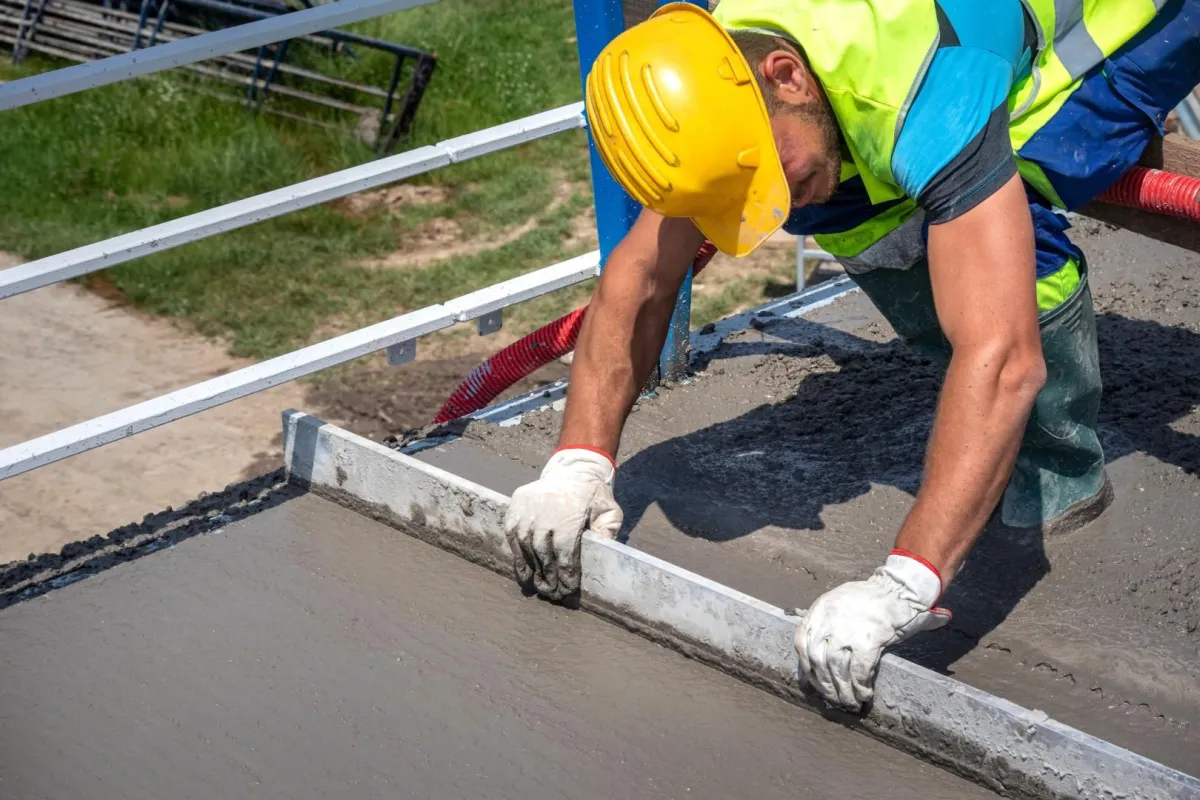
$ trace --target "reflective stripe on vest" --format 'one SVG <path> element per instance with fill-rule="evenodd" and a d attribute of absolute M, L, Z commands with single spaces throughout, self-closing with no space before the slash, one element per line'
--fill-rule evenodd
<path fill-rule="evenodd" d="M 1058 111 L 1080 85 L 1085 74 L 1116 51 L 1151 21 L 1167 0 L 1025 0 L 1021 0 L 1034 23 L 1038 38 L 1038 50 L 1029 75 L 1015 84 L 1009 96 L 1010 120 L 1010 138 L 1015 152 L 1019 151 Z M 1040 165 L 1017 157 L 1018 169 L 1023 179 L 1051 203 L 1060 207 L 1065 205 Z"/>
<path fill-rule="evenodd" d="M 1127 42 L 1152 20 L 1167 0 L 1021 0 L 1034 23 L 1038 38 L 1038 51 L 1033 62 L 1030 74 L 1017 82 L 1010 93 L 1010 130 L 1015 150 L 1019 150 L 1052 116 L 1078 86 L 1082 77 Z"/>

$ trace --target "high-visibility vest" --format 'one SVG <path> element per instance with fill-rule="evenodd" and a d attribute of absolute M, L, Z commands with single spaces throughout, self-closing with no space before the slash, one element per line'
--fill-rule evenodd
<path fill-rule="evenodd" d="M 935 0 L 721 0 L 712 14 L 725 29 L 776 33 L 799 44 L 808 63 L 825 92 L 844 137 L 851 160 L 842 164 L 842 181 L 859 174 L 873 205 L 906 197 L 892 173 L 892 154 L 904 121 L 939 44 L 940 31 Z M 1166 0 L 979 0 L 979 2 L 1023 4 L 1037 31 L 1037 48 L 1027 69 L 1015 81 L 1009 94 L 1010 134 L 1015 151 L 1025 144 L 1081 84 L 1083 75 L 1121 47 L 1152 20 Z M 914 243 L 912 230 L 890 243 L 881 240 L 913 219 L 918 207 L 910 197 L 851 231 L 816 236 L 821 246 L 840 258 L 864 255 L 866 250 L 882 248 L 862 265 L 908 258 Z M 1025 179 L 1053 203 L 1059 198 L 1038 166 L 1018 158 L 1018 168 Z"/>
<path fill-rule="evenodd" d="M 1166 4 L 1168 0 L 1020 0 L 1033 19 L 1038 37 L 1037 51 L 1030 73 L 1017 81 L 1009 94 L 1010 123 L 1009 128 L 1014 151 L 1018 151 L 1046 124 L 1078 88 L 1087 72 L 1113 54 L 1144 28 Z M 1049 200 L 1061 206 L 1057 193 L 1038 165 L 1018 158 L 1018 166 L 1023 178 Z"/>

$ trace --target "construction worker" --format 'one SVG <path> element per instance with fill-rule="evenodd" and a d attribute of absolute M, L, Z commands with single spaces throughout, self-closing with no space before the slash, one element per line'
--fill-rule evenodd
<path fill-rule="evenodd" d="M 584 95 L 592 136 L 608 170 L 644 210 L 608 259 L 577 343 L 560 443 L 537 480 L 514 493 L 506 525 L 518 577 L 553 599 L 578 589 L 581 530 L 615 537 L 623 520 L 611 488 L 623 421 L 656 363 L 681 282 L 705 237 L 726 254 L 743 257 L 782 227 L 792 234 L 811 235 L 838 259 L 906 344 L 946 365 L 919 493 L 882 565 L 866 578 L 835 587 L 817 599 L 798 626 L 795 643 L 804 677 L 831 703 L 853 711 L 869 700 L 883 649 L 951 620 L 938 602 L 989 518 L 1022 529 L 1070 528 L 1099 515 L 1112 498 L 1096 428 L 1101 386 L 1086 258 L 1065 234 L 1070 224 L 1056 209 L 1075 210 L 1110 186 L 1135 163 L 1170 112 L 1200 80 L 1200 0 L 722 0 L 712 14 L 689 4 L 670 4 L 610 42 L 591 67 Z"/>

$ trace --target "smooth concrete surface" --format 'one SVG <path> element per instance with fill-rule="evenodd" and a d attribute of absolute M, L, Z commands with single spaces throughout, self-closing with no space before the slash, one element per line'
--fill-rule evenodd
<path fill-rule="evenodd" d="M 1200 796 L 1200 780 L 1066 725 L 1037 709 L 1025 708 L 888 653 L 880 662 L 871 709 L 852 723 L 882 741 L 1013 796 L 1041 800 L 1121 797 L 1130 800 L 1194 800 Z M 758 686 L 766 685 L 798 705 L 821 711 L 825 707 L 796 681 L 798 662 L 794 646 L 796 617 L 781 609 L 624 544 L 588 535 L 581 541 L 581 606 Z M 507 578 L 512 578 L 512 552 L 502 532 L 508 497 L 298 411 L 285 411 L 284 422 L 289 481 L 439 547 L 444 547 Z"/>
<path fill-rule="evenodd" d="M 6 798 L 521 797 L 973 798 L 995 795 L 586 614 L 521 596 L 512 582 L 312 495 L 304 494 L 212 533 L 202 534 L 0 611 L 0 797 Z"/>

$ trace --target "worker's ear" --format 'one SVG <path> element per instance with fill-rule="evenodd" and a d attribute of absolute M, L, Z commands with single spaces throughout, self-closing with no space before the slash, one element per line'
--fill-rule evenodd
<path fill-rule="evenodd" d="M 798 54 L 789 50 L 779 49 L 768 54 L 764 59 L 761 67 L 765 78 L 774 89 L 778 100 L 789 105 L 804 105 L 818 99 L 819 91 L 814 77 Z"/>

